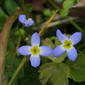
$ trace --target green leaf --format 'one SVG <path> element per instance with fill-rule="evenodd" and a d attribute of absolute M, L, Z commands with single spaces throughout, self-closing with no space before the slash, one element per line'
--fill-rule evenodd
<path fill-rule="evenodd" d="M 48 80 L 49 80 L 52 75 L 54 70 L 53 71 L 54 67 L 52 65 L 54 64 L 52 63 L 46 63 L 48 64 L 43 64 L 40 68 L 39 73 L 40 71 L 40 79 L 43 84 L 46 84 Z"/>
<path fill-rule="evenodd" d="M 61 44 L 61 42 L 57 39 L 59 38 L 55 38 L 55 46 L 57 46 Z"/>
<path fill-rule="evenodd" d="M 67 9 L 72 7 L 74 3 L 74 0 L 65 0 L 63 4 L 63 8 L 66 8 Z"/>
<path fill-rule="evenodd" d="M 0 7 L 0 32 L 8 16 L 4 13 L 4 12 Z"/>
<path fill-rule="evenodd" d="M 65 55 L 67 55 L 66 51 L 62 56 L 58 57 L 55 57 L 51 55 L 52 56 L 45 56 L 43 57 L 47 58 L 56 63 L 60 63 L 64 61 L 64 60 L 67 56 Z"/>
<path fill-rule="evenodd" d="M 69 10 L 64 8 L 63 7 L 60 11 L 60 13 L 61 17 L 65 17 L 69 14 Z"/>
<path fill-rule="evenodd" d="M 85 54 L 84 53 L 80 53 L 76 61 L 73 62 L 68 60 L 67 63 L 69 65 L 70 71 L 69 77 L 75 81 L 79 82 L 84 81 L 85 81 Z"/>
<path fill-rule="evenodd" d="M 61 44 L 61 42 L 57 39 L 59 38 L 52 36 L 54 37 L 47 38 L 44 40 L 43 40 L 42 44 L 44 45 L 51 46 L 53 49 L 57 46 Z M 54 44 L 53 42 L 54 40 Z"/>
<path fill-rule="evenodd" d="M 36 69 L 31 66 L 29 66 L 29 63 L 30 62 L 26 63 L 24 70 L 24 76 L 18 80 L 18 85 L 41 85 L 39 78 L 38 68 L 36 68 Z"/>
<path fill-rule="evenodd" d="M 45 64 L 41 66 L 39 71 L 40 73 L 40 79 L 43 84 L 45 84 L 49 81 L 51 81 L 49 82 L 53 84 L 51 85 L 68 85 L 68 80 L 67 76 L 69 75 L 69 69 L 67 65 L 62 63 L 60 64 L 52 63 L 49 63 Z"/>
<path fill-rule="evenodd" d="M 4 6 L 5 8 L 9 15 L 10 14 L 12 13 L 15 12 L 18 7 L 18 4 L 13 0 L 5 0 Z"/>
<path fill-rule="evenodd" d="M 24 36 L 25 34 L 25 30 L 24 29 L 20 29 L 16 31 L 15 34 L 15 35 L 20 36 Z"/>
<path fill-rule="evenodd" d="M 44 15 L 47 16 L 51 16 L 51 14 L 52 14 L 50 9 L 45 9 L 43 12 Z"/>
<path fill-rule="evenodd" d="M 53 48 L 55 48 L 55 46 L 52 41 L 51 39 L 47 38 L 44 40 L 43 40 L 42 44 L 45 45 L 49 46 Z"/>
<path fill-rule="evenodd" d="M 62 17 L 66 17 L 69 13 L 69 7 L 70 9 L 73 5 L 75 0 L 65 0 L 63 4 L 63 8 L 60 10 L 60 14 Z"/>

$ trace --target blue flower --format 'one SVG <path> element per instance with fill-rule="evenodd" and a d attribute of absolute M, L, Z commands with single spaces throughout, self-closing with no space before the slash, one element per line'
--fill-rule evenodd
<path fill-rule="evenodd" d="M 35 23 L 34 22 L 31 18 L 28 18 L 27 20 L 26 15 L 22 14 L 20 15 L 19 16 L 19 21 L 23 24 L 24 24 L 25 27 L 31 26 Z"/>
<path fill-rule="evenodd" d="M 18 50 L 18 51 L 20 54 L 25 56 L 26 55 L 31 55 L 30 58 L 31 65 L 34 67 L 38 67 L 40 64 L 40 55 L 45 56 L 50 56 L 51 55 L 53 51 L 51 47 L 47 46 L 39 46 L 40 44 L 40 37 L 38 33 L 36 32 L 32 35 L 31 40 L 31 45 L 33 46 L 27 46 L 29 45 L 25 46 L 21 46 Z"/>
<path fill-rule="evenodd" d="M 62 32 L 58 29 L 56 32 L 57 37 L 62 44 L 56 47 L 53 52 L 53 56 L 58 57 L 62 55 L 62 53 L 63 55 L 65 51 L 67 51 L 67 55 L 68 57 L 71 61 L 75 61 L 76 60 L 78 53 L 77 55 L 77 51 L 75 47 L 73 46 L 76 44 L 80 41 L 82 36 L 81 32 L 76 32 L 69 38 L 65 35 L 61 33 Z"/>

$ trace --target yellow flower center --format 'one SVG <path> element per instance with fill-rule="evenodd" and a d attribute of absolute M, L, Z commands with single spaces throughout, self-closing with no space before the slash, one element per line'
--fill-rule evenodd
<path fill-rule="evenodd" d="M 70 49 L 72 45 L 72 44 L 71 40 L 65 40 L 63 44 L 64 49 Z"/>
<path fill-rule="evenodd" d="M 30 53 L 34 54 L 32 55 L 34 56 L 39 54 L 40 52 L 40 50 L 38 46 L 36 46 L 38 45 L 34 46 L 30 49 Z"/>

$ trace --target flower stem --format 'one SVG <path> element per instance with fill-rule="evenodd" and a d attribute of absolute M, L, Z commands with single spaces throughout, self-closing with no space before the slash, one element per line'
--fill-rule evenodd
<path fill-rule="evenodd" d="M 55 17 L 57 12 L 59 11 L 57 9 L 56 11 L 51 17 L 48 21 L 41 29 L 39 33 L 40 37 L 48 25 L 54 18 Z"/>
<path fill-rule="evenodd" d="M 20 71 L 23 67 L 27 59 L 25 58 L 27 57 L 24 57 L 16 71 L 8 84 L 8 85 L 12 85 L 12 83 Z"/>
<path fill-rule="evenodd" d="M 48 4 L 49 2 L 56 10 L 58 7 L 55 2 L 52 1 L 54 0 L 48 0 Z"/>
<path fill-rule="evenodd" d="M 69 19 L 69 20 L 75 28 L 79 30 L 80 32 L 84 32 L 83 31 L 72 19 Z"/>

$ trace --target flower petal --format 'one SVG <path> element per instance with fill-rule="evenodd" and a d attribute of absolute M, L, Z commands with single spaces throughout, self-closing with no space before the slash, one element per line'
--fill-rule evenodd
<path fill-rule="evenodd" d="M 35 23 L 34 22 L 30 17 L 25 23 L 25 27 L 31 26 Z"/>
<path fill-rule="evenodd" d="M 30 55 L 30 46 L 24 46 L 20 47 L 17 51 L 22 55 Z"/>
<path fill-rule="evenodd" d="M 32 35 L 31 40 L 31 44 L 34 45 L 38 45 L 39 47 L 40 43 L 40 37 L 38 33 L 36 32 Z"/>
<path fill-rule="evenodd" d="M 51 55 L 53 51 L 51 47 L 47 46 L 41 46 L 40 49 L 40 55 L 45 56 L 50 56 Z"/>
<path fill-rule="evenodd" d="M 75 47 L 70 48 L 72 49 L 67 50 L 67 53 L 68 57 L 71 61 L 75 61 L 77 57 L 77 49 L 76 51 Z"/>
<path fill-rule="evenodd" d="M 63 43 L 63 41 L 64 41 L 69 38 L 65 35 L 58 29 L 56 32 L 56 35 L 60 42 Z"/>
<path fill-rule="evenodd" d="M 24 27 L 28 27 L 29 25 L 29 23 L 25 23 Z"/>
<path fill-rule="evenodd" d="M 18 18 L 21 23 L 24 24 L 25 24 L 26 19 L 26 15 L 22 14 L 18 16 L 20 17 Z"/>
<path fill-rule="evenodd" d="M 40 56 L 39 55 L 35 56 L 31 55 L 30 58 L 31 65 L 36 68 L 37 67 L 40 65 Z"/>
<path fill-rule="evenodd" d="M 75 32 L 70 38 L 74 46 L 76 44 L 81 40 L 82 36 L 81 32 Z"/>
<path fill-rule="evenodd" d="M 64 55 L 65 49 L 61 46 L 63 45 L 60 45 L 56 47 L 53 52 L 53 56 L 56 57 L 62 56 L 63 53 Z"/>

